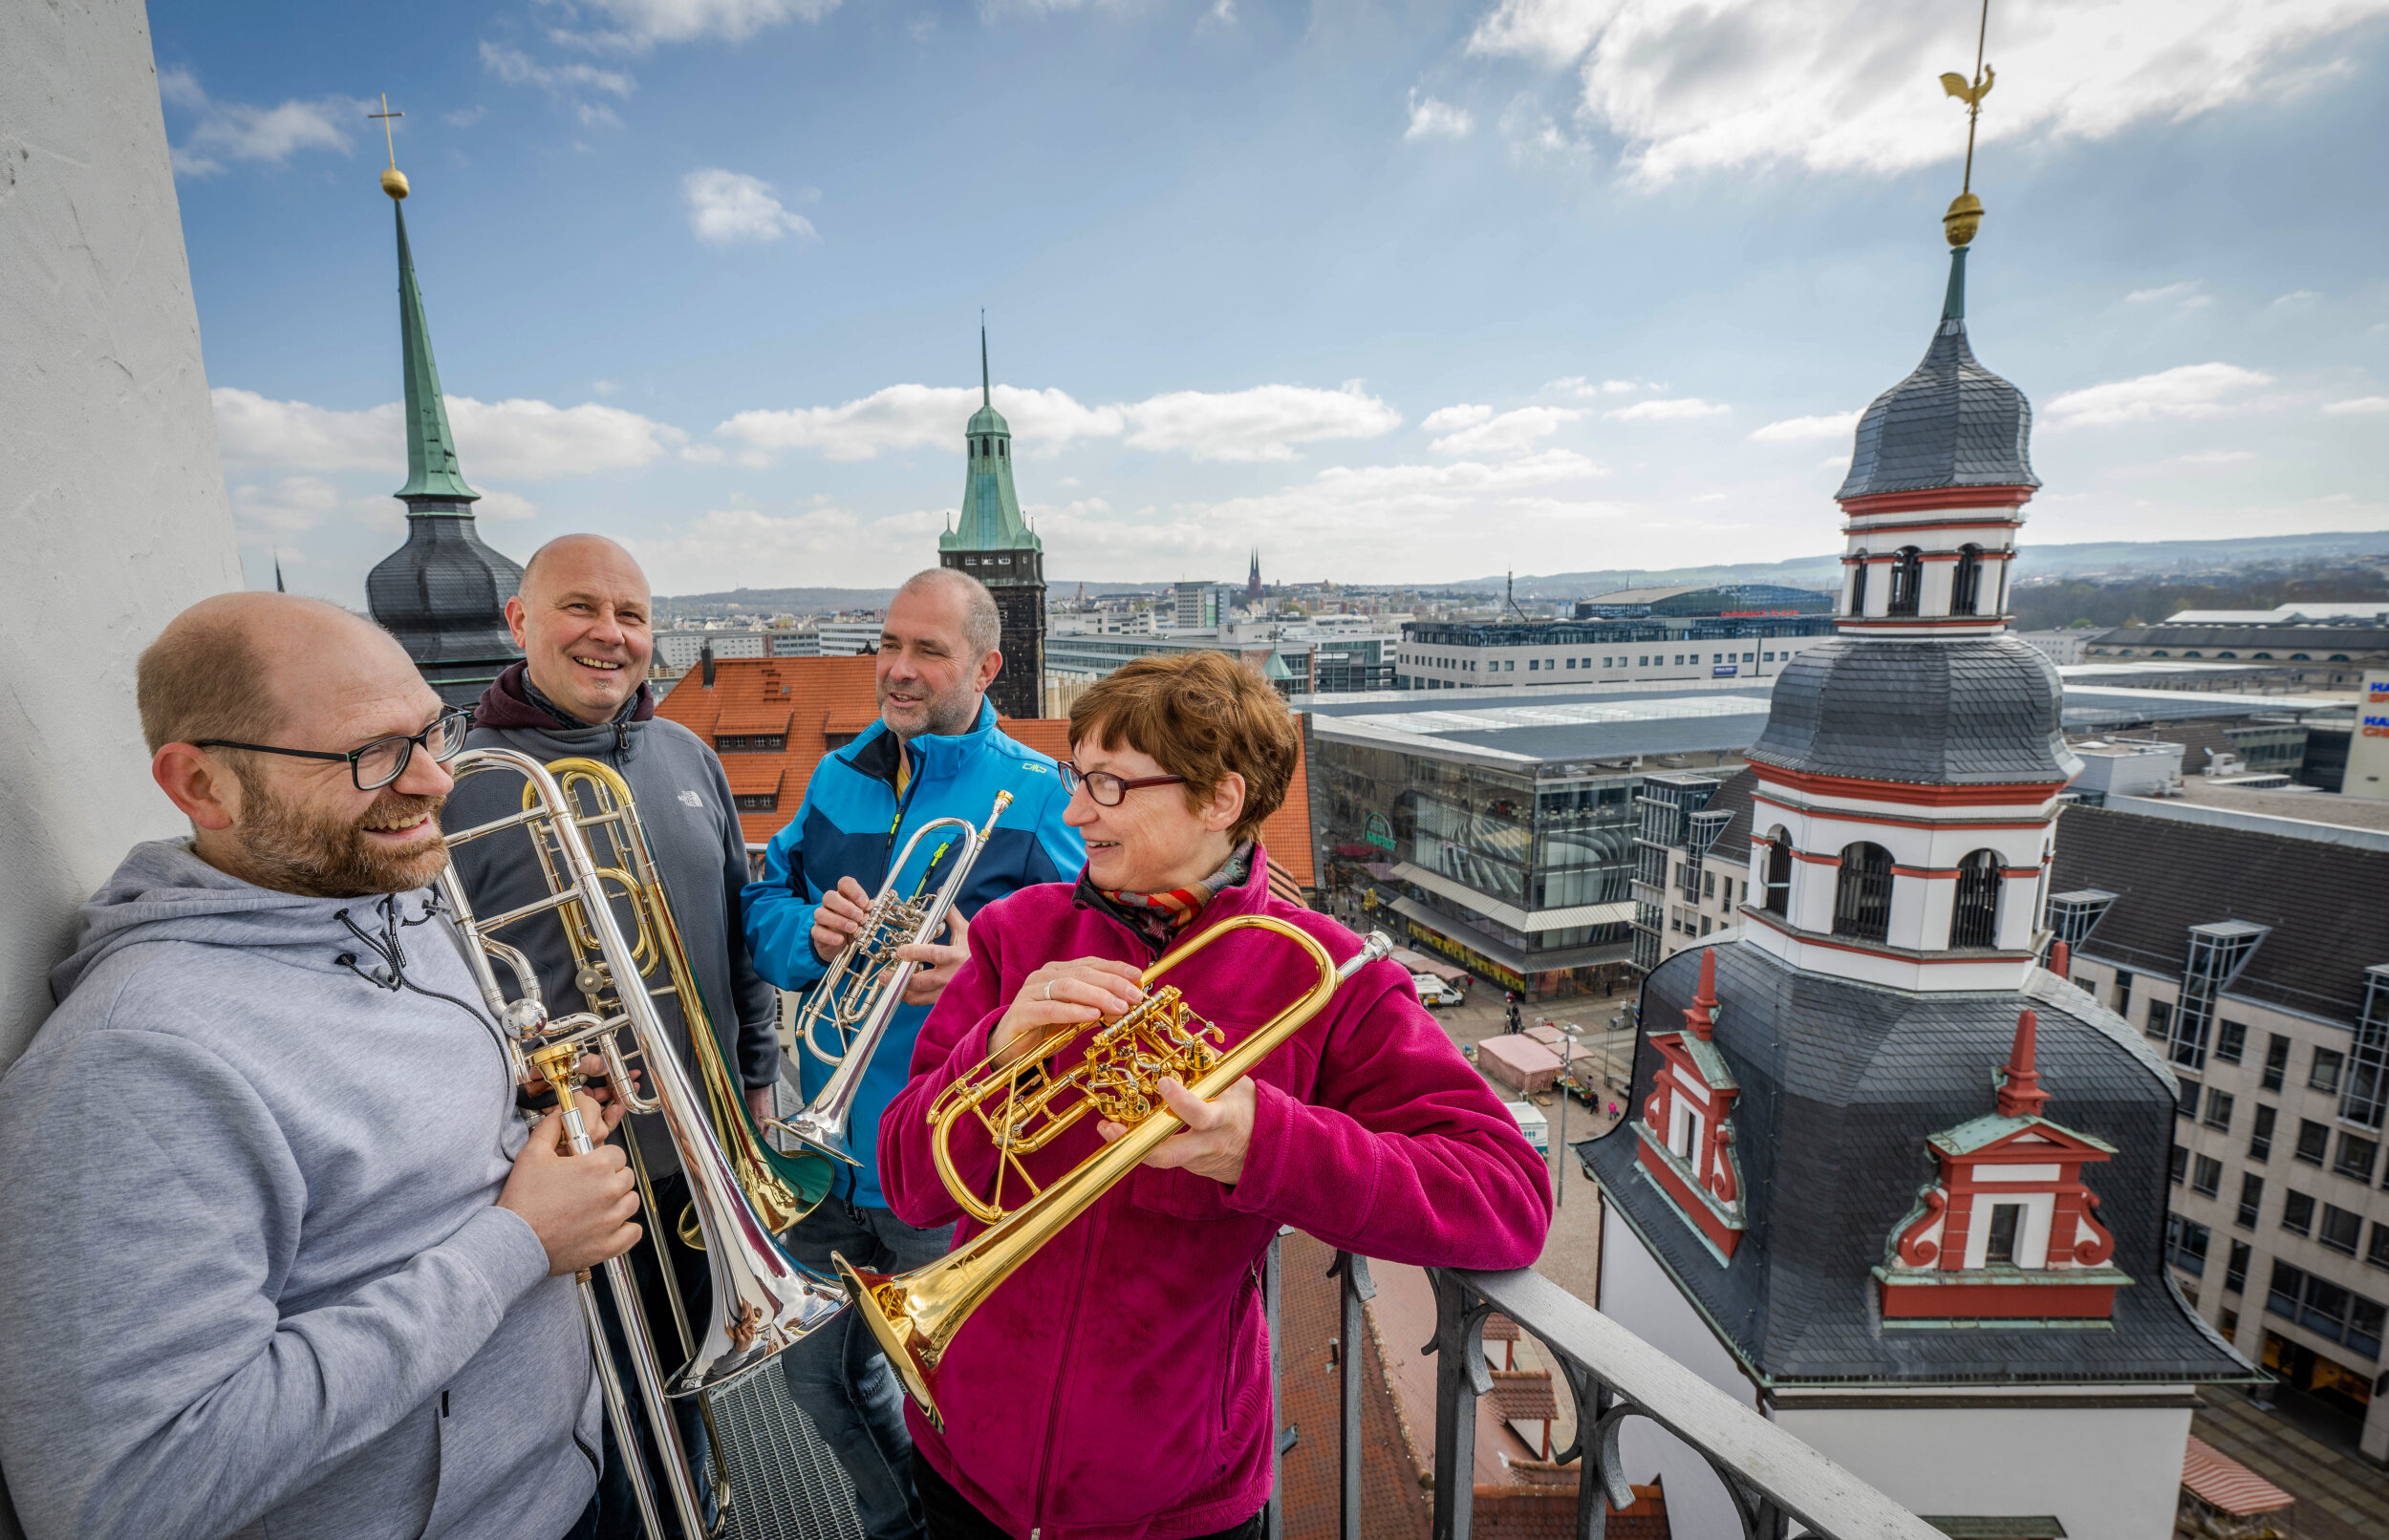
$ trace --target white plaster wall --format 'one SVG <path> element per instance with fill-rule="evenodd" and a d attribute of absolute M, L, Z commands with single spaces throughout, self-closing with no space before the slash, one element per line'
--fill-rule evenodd
<path fill-rule="evenodd" d="M 1972 1515 L 2056 1514 L 2069 1535 L 2098 1540 L 2166 1540 L 2170 1536 L 2191 1412 L 2184 1408 L 2081 1409 L 2036 1407 L 2013 1410 L 1973 1408 L 1846 1411 L 1779 1410 L 1776 1422 L 1915 1513 Z"/>
<path fill-rule="evenodd" d="M 11 561 L 0 620 L 0 1066 L 14 1059 L 51 1006 L 45 974 L 70 938 L 74 910 L 135 842 L 186 828 L 150 781 L 134 705 L 134 660 L 166 619 L 199 597 L 242 586 L 231 519 L 226 500 L 145 13 L 140 0 L 52 0 L 0 6 L 0 533 Z"/>
<path fill-rule="evenodd" d="M 1603 1206 L 1597 1308 L 1744 1405 L 1755 1406 L 1755 1393 L 1736 1363 L 1611 1204 Z M 1645 1485 L 1656 1475 L 1664 1481 L 1671 1532 L 1676 1540 L 1742 1540 L 1743 1530 L 1722 1484 L 1704 1460 L 1687 1444 L 1644 1419 L 1629 1419 L 1622 1428 L 1621 1456 L 1631 1481 Z"/>

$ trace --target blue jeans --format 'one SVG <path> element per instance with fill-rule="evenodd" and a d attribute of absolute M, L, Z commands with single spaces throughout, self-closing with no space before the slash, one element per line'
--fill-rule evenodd
<path fill-rule="evenodd" d="M 810 1416 L 855 1487 L 857 1512 L 867 1540 L 917 1540 L 924 1533 L 922 1509 L 912 1480 L 913 1445 L 903 1417 L 904 1393 L 872 1336 L 850 1309 L 781 1355 L 790 1398 Z M 946 1254 L 953 1229 L 916 1230 L 898 1221 L 887 1208 L 858 1207 L 833 1197 L 823 1203 L 781 1239 L 794 1260 L 830 1276 L 832 1250 L 859 1268 L 889 1273 L 910 1271 Z"/>

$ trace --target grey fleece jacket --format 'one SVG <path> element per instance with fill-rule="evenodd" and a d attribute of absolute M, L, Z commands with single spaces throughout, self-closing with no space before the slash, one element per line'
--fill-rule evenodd
<path fill-rule="evenodd" d="M 779 1077 L 778 994 L 751 966 L 740 915 L 740 895 L 748 878 L 743 838 L 723 769 L 711 749 L 687 728 L 664 718 L 573 728 L 474 728 L 466 746 L 513 749 L 546 763 L 573 755 L 606 761 L 628 781 L 712 1023 L 733 1075 L 748 1088 L 772 1084 Z M 478 913 L 493 914 L 527 904 L 547 891 L 526 832 L 509 830 L 455 847 L 456 869 Z M 536 967 L 551 1016 L 584 1008 L 562 926 L 542 915 L 507 929 L 500 938 L 525 950 Z M 443 826 L 453 830 L 520 812 L 524 781 L 516 775 L 493 769 L 460 781 L 442 815 Z M 642 1152 L 657 1172 L 680 1167 L 658 1114 L 633 1118 Z M 686 1027 L 672 997 L 657 1002 L 680 1061 L 695 1076 Z M 603 834 L 592 841 L 600 865 L 612 864 Z M 629 935 L 629 909 L 618 900 L 615 909 Z"/>
<path fill-rule="evenodd" d="M 494 1205 L 527 1133 L 503 1059 L 445 919 L 425 917 L 424 891 L 387 900 L 400 925 L 385 933 L 381 899 L 315 899 L 257 888 L 217 870 L 173 841 L 139 845 L 82 911 L 79 946 L 51 977 L 59 1005 L 0 1084 L 0 1465 L 30 1540 L 262 1540 L 562 1536 L 594 1490 L 599 1412 L 589 1345 L 570 1277 L 549 1277 L 544 1248 L 524 1219 Z M 404 979 L 454 1000 L 376 983 L 337 959 L 389 973 L 385 934 L 397 934 Z"/>

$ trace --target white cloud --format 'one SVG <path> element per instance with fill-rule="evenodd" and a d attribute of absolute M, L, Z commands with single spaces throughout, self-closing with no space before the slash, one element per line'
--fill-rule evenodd
<path fill-rule="evenodd" d="M 821 582 L 824 569 L 835 570 L 845 582 L 893 582 L 920 567 L 922 554 L 945 524 L 941 513 L 921 511 L 867 520 L 845 508 L 823 506 L 783 515 L 746 507 L 710 510 L 688 523 L 667 526 L 659 533 L 621 536 L 659 593 L 686 593 Z"/>
<path fill-rule="evenodd" d="M 2389 396 L 2374 396 L 2345 399 L 2327 403 L 2321 408 L 2324 413 L 2332 415 L 2370 415 L 2389 413 Z"/>
<path fill-rule="evenodd" d="M 1463 405 L 1443 408 L 1421 422 L 1426 431 L 1442 434 L 1431 445 L 1438 452 L 1453 455 L 1506 455 L 1520 452 L 1557 432 L 1562 425 L 1582 419 L 1585 413 L 1568 408 L 1526 407 L 1496 415 L 1490 406 Z"/>
<path fill-rule="evenodd" d="M 2321 297 L 2318 291 L 2301 289 L 2279 295 L 2271 303 L 2274 306 L 2284 306 L 2300 304 L 2313 301 Z"/>
<path fill-rule="evenodd" d="M 1518 57 L 1573 75 L 1580 117 L 1622 140 L 1629 172 L 1649 182 L 1708 170 L 1794 162 L 1814 170 L 1891 173 L 1955 159 L 1963 153 L 1962 107 L 1944 94 L 1936 76 L 1972 66 L 1971 14 L 1947 6 L 1888 7 L 1863 0 L 1499 0 L 1481 17 L 1467 46 L 1473 54 Z M 2177 121 L 2239 102 L 2270 98 L 2348 66 L 2307 66 L 2308 48 L 2389 11 L 2389 0 L 2323 0 L 2316 4 L 2247 6 L 2239 0 L 2172 0 L 2171 4 L 2085 5 L 2077 0 L 2012 0 L 1994 15 L 1988 55 L 2000 75 L 1980 118 L 1981 143 L 2101 140 L 2141 121 Z"/>
<path fill-rule="evenodd" d="M 485 70 L 506 84 L 534 86 L 561 98 L 577 99 L 592 92 L 627 98 L 635 89 L 635 79 L 626 72 L 602 69 L 580 61 L 553 66 L 541 64 L 520 50 L 484 40 L 479 47 L 479 55 Z"/>
<path fill-rule="evenodd" d="M 1604 416 L 1609 418 L 1629 421 L 1681 420 L 1724 415 L 1733 410 L 1729 405 L 1694 397 L 1654 398 L 1606 412 Z"/>
<path fill-rule="evenodd" d="M 882 454 L 932 446 L 951 449 L 958 444 L 966 419 L 980 406 L 978 390 L 901 383 L 838 406 L 740 412 L 716 430 L 758 452 L 794 449 L 819 453 L 833 460 L 871 460 Z M 1116 438 L 1126 431 L 1126 420 L 1117 408 L 1087 408 L 1060 390 L 1027 390 L 1007 386 L 994 388 L 994 400 L 1018 438 L 1048 450 L 1079 438 Z"/>
<path fill-rule="evenodd" d="M 2185 310 L 2205 307 L 2212 302 L 2212 296 L 2205 292 L 2203 282 L 2194 280 L 2172 283 L 2162 287 L 2131 291 L 2126 296 L 2126 304 L 2175 304 Z"/>
<path fill-rule="evenodd" d="M 234 485 L 229 494 L 236 519 L 250 530 L 292 534 L 313 528 L 340 507 L 343 494 L 334 482 L 313 477 L 289 477 L 269 486 L 251 484 Z"/>
<path fill-rule="evenodd" d="M 1428 96 L 1421 97 L 1414 89 L 1410 95 L 1408 126 L 1404 135 L 1406 141 L 1440 138 L 1457 139 L 1468 138 L 1474 126 L 1473 115 L 1467 109 Z"/>
<path fill-rule="evenodd" d="M 2241 393 L 2272 382 L 2271 374 L 2220 362 L 2182 366 L 2130 379 L 2104 383 L 2060 395 L 2049 403 L 2047 412 L 2051 427 L 2105 426 L 2167 418 L 2207 417 L 2248 406 Z"/>
<path fill-rule="evenodd" d="M 461 129 L 471 126 L 486 116 L 487 108 L 484 105 L 477 104 L 469 108 L 453 110 L 442 115 L 441 121 L 448 126 Z"/>
<path fill-rule="evenodd" d="M 487 402 L 450 395 L 447 404 L 465 478 L 526 481 L 639 468 L 675 452 L 687 441 L 682 431 L 618 408 L 590 402 L 564 409 L 532 398 Z M 229 463 L 300 472 L 372 471 L 404 477 L 403 412 L 398 402 L 348 412 L 271 398 L 238 388 L 220 387 L 211 392 L 223 458 Z"/>
<path fill-rule="evenodd" d="M 1549 382 L 1544 389 L 1569 394 L 1581 398 L 1597 398 L 1601 396 L 1637 394 L 1646 391 L 1663 391 L 1668 388 L 1664 383 L 1617 378 L 1611 378 L 1594 382 L 1583 376 L 1569 376 Z"/>
<path fill-rule="evenodd" d="M 474 511 L 479 518 L 498 522 L 527 521 L 538 517 L 540 505 L 517 493 L 482 486 L 480 499 L 474 505 Z"/>
<path fill-rule="evenodd" d="M 798 20 L 816 22 L 836 10 L 840 0 L 582 0 L 583 5 L 610 19 L 613 26 L 588 33 L 555 32 L 557 41 L 588 47 L 640 51 L 658 43 L 680 43 L 705 38 L 740 41 L 762 30 Z"/>
<path fill-rule="evenodd" d="M 716 167 L 689 172 L 682 180 L 692 231 L 702 241 L 717 246 L 743 242 L 772 242 L 790 234 L 809 239 L 819 238 L 810 221 L 784 206 L 770 184 L 751 176 Z"/>
<path fill-rule="evenodd" d="M 312 100 L 289 99 L 269 108 L 214 101 L 206 95 L 192 71 L 174 67 L 159 74 L 161 100 L 199 116 L 185 140 L 171 151 L 175 169 L 183 176 L 202 177 L 222 173 L 227 160 L 280 165 L 301 151 L 318 149 L 351 153 L 350 129 L 373 104 L 363 99 L 334 96 Z"/>
<path fill-rule="evenodd" d="M 1401 424 L 1400 415 L 1353 380 L 1336 391 L 1275 384 L 1224 393 L 1182 392 L 1161 394 L 1120 409 L 1133 427 L 1126 441 L 1137 448 L 1184 451 L 1198 459 L 1238 461 L 1284 460 L 1294 458 L 1294 445 L 1327 439 L 1353 439 L 1379 437 Z"/>
<path fill-rule="evenodd" d="M 1856 409 L 1844 413 L 1782 419 L 1769 423 L 1752 432 L 1748 437 L 1754 441 L 1768 443 L 1796 443 L 1843 438 L 1853 434 L 1862 413 Z"/>
<path fill-rule="evenodd" d="M 1354 382 L 1335 391 L 1271 384 L 1229 393 L 1175 392 L 1130 403 L 1087 406 L 1061 390 L 994 387 L 993 397 L 1025 453 L 1046 454 L 1081 438 L 1120 438 L 1136 448 L 1181 451 L 1198 459 L 1238 461 L 1293 459 L 1295 445 L 1326 439 L 1372 438 L 1400 425 L 1400 415 Z M 980 400 L 978 391 L 904 383 L 837 406 L 741 412 L 717 430 L 759 454 L 792 449 L 815 452 L 834 460 L 856 460 L 921 447 L 953 447 Z"/>
<path fill-rule="evenodd" d="M 2183 465 L 2202 467 L 2224 467 L 2253 462 L 2257 458 L 2253 452 L 2242 450 L 2212 450 L 2188 453 L 2177 457 L 2177 462 Z"/>

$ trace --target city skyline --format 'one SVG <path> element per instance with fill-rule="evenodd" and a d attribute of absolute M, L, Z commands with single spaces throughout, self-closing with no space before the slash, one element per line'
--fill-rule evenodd
<path fill-rule="evenodd" d="M 573 527 L 624 537 L 666 593 L 774 586 L 880 587 L 933 561 L 976 388 L 973 328 L 988 307 L 997 403 L 1020 436 L 1020 494 L 1060 576 L 1150 581 L 1233 576 L 1258 543 L 1272 579 L 1393 582 L 1802 557 L 1824 546 L 1855 412 L 1924 352 L 1945 273 L 1937 216 L 1957 186 L 1965 118 L 1933 75 L 1971 65 L 1973 6 L 1724 8 L 1670 32 L 1646 5 L 1009 7 L 904 13 L 768 0 L 541 0 L 528 6 L 431 8 L 398 48 L 327 26 L 257 27 L 239 49 L 194 22 L 156 17 L 161 76 L 225 464 L 249 577 L 354 603 L 400 523 L 395 261 L 369 93 L 389 89 L 430 328 L 486 538 L 513 556 Z M 2343 190 L 2379 180 L 2389 2 L 2239 11 L 2230 6 L 1995 7 L 1975 187 L 1990 207 L 1969 285 L 1976 350 L 2038 407 L 2031 543 L 2389 527 L 2361 453 L 2389 415 L 2389 289 L 2370 269 L 2381 214 Z"/>

